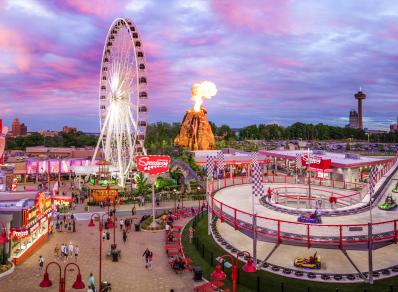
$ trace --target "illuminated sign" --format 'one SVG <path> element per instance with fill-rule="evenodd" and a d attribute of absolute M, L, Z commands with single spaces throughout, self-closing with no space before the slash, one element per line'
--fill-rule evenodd
<path fill-rule="evenodd" d="M 154 175 L 162 173 L 168 171 L 171 159 L 170 156 L 157 156 L 146 155 L 142 156 L 136 156 L 136 161 L 137 169 L 141 172 L 142 172 Z"/>

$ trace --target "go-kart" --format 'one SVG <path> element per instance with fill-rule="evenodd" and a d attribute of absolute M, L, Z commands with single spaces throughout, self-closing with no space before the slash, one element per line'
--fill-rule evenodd
<path fill-rule="evenodd" d="M 395 209 L 397 207 L 397 203 L 396 202 L 392 197 L 391 195 L 390 195 L 386 197 L 385 202 L 379 205 L 379 209 L 388 211 L 391 210 Z"/>
<path fill-rule="evenodd" d="M 306 269 L 321 269 L 321 257 L 320 257 L 316 251 L 314 255 L 307 258 L 300 257 L 296 257 L 294 261 L 294 266 Z"/>
<path fill-rule="evenodd" d="M 306 213 L 299 215 L 299 216 L 297 220 L 299 222 L 313 224 L 319 224 L 322 222 L 320 214 L 316 211 L 314 213 L 308 214 L 310 213 Z"/>
<path fill-rule="evenodd" d="M 393 190 L 392 191 L 392 192 L 397 193 L 398 193 L 398 182 L 397 182 Z"/>

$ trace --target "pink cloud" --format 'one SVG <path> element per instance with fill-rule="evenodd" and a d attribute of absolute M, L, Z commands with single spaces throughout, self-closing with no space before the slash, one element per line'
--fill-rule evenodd
<path fill-rule="evenodd" d="M 212 6 L 216 14 L 229 25 L 238 28 L 243 28 L 251 31 L 277 35 L 284 34 L 291 32 L 293 28 L 292 14 L 289 9 L 289 4 L 293 1 L 289 0 L 275 0 L 260 2 L 262 1 L 250 0 L 245 1 L 239 0 L 212 0 Z"/>
<path fill-rule="evenodd" d="M 0 62 L 0 72 L 10 74 L 15 73 L 18 71 L 27 71 L 30 67 L 31 62 L 30 53 L 28 47 L 25 43 L 23 38 L 20 32 L 13 29 L 4 25 L 0 24 L 0 50 L 3 56 L 6 55 L 9 60 L 4 62 Z"/>
<path fill-rule="evenodd" d="M 126 2 L 125 0 L 117 0 L 119 1 L 111 0 L 89 0 L 91 1 L 85 0 L 64 0 L 63 3 L 60 1 L 56 4 L 62 7 L 68 7 L 82 14 L 89 14 L 98 16 L 102 16 L 113 15 L 121 12 L 125 6 Z"/>
<path fill-rule="evenodd" d="M 305 65 L 305 63 L 299 60 L 286 57 L 272 56 L 268 56 L 264 58 L 264 59 L 267 64 L 278 67 L 287 68 L 295 68 L 304 67 Z"/>

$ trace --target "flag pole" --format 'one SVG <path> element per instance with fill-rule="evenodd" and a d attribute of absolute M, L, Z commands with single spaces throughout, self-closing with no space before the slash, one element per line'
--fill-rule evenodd
<path fill-rule="evenodd" d="M 310 150 L 308 146 L 307 156 L 308 174 L 308 202 L 307 206 L 308 206 L 310 210 L 311 206 L 311 171 Z"/>
<path fill-rule="evenodd" d="M 376 176 L 375 175 L 375 170 L 373 167 L 370 172 L 369 183 L 373 185 L 372 187 L 369 187 L 369 209 L 370 223 L 368 223 L 368 258 L 369 270 L 368 275 L 369 283 L 373 285 L 373 232 L 372 228 L 373 223 L 372 210 L 373 207 L 372 196 L 373 195 L 376 182 L 372 180 L 374 180 Z"/>

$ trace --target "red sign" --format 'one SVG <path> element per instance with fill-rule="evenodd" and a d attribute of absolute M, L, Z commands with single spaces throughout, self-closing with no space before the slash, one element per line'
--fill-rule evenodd
<path fill-rule="evenodd" d="M 324 170 L 332 168 L 331 167 L 331 159 L 323 159 L 322 157 L 316 156 L 310 156 L 309 163 L 310 163 L 310 167 L 313 168 Z M 306 155 L 302 155 L 302 165 L 304 166 L 308 166 L 308 155 L 304 154 Z"/>
<path fill-rule="evenodd" d="M 170 160 L 171 160 L 170 156 L 160 156 L 144 155 L 142 156 L 136 156 L 136 161 L 137 169 L 141 172 L 142 172 L 154 175 L 169 171 Z"/>

